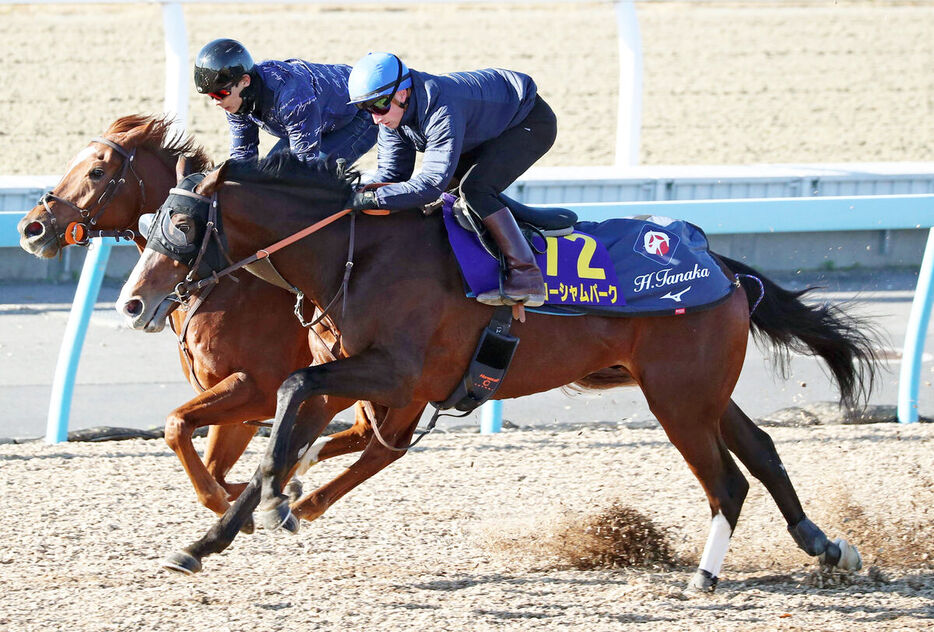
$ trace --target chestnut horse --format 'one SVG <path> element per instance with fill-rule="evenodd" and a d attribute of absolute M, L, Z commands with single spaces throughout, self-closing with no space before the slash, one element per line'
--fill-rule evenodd
<path fill-rule="evenodd" d="M 312 521 L 349 491 L 403 454 L 371 440 L 355 464 L 328 483 L 291 504 L 281 490 L 304 454 L 336 413 L 358 400 L 374 401 L 390 408 L 379 424 L 382 436 L 399 448 L 407 447 L 426 404 L 446 399 L 462 377 L 481 331 L 489 322 L 493 309 L 467 298 L 440 219 L 416 211 L 341 219 L 353 185 L 323 165 L 306 165 L 280 155 L 258 166 L 227 162 L 196 187 L 199 194 L 216 197 L 230 257 L 237 260 L 275 250 L 271 245 L 323 219 L 331 223 L 272 255 L 278 268 L 320 307 L 327 304 L 342 288 L 348 242 L 355 240 L 354 268 L 346 293 L 346 310 L 334 314 L 344 358 L 294 371 L 278 389 L 275 421 L 268 451 L 246 489 L 204 537 L 166 560 L 165 567 L 189 573 L 200 571 L 202 557 L 225 550 L 259 504 L 267 529 L 289 526 L 295 515 Z M 757 275 L 765 286 L 765 298 L 750 321 L 751 298 L 738 284 L 726 300 L 706 310 L 670 317 L 559 317 L 531 314 L 511 330 L 522 341 L 496 398 L 518 397 L 573 383 L 583 387 L 630 383 L 639 385 L 652 411 L 707 493 L 712 519 L 709 536 L 691 588 L 712 591 L 749 486 L 730 455 L 732 451 L 766 487 L 781 510 L 796 544 L 826 565 L 855 570 L 861 563 L 857 550 L 843 540 L 832 541 L 806 516 L 769 436 L 755 425 L 730 398 L 741 371 L 751 328 L 782 351 L 803 349 L 826 360 L 840 388 L 842 401 L 852 403 L 871 389 L 876 363 L 871 339 L 856 328 L 857 322 L 833 307 L 810 307 L 744 265 L 726 259 L 732 270 Z M 184 297 L 184 279 L 193 260 L 146 249 L 122 290 L 116 308 L 134 328 L 143 329 Z M 163 207 L 154 223 L 196 245 L 212 238 L 207 219 L 211 204 L 203 203 L 186 213 Z M 274 319 L 271 311 L 246 305 L 241 309 Z"/>
<path fill-rule="evenodd" d="M 243 422 L 272 418 L 275 411 L 275 390 L 292 371 L 318 361 L 334 359 L 328 347 L 336 342 L 335 333 L 320 325 L 317 337 L 304 329 L 292 313 L 294 296 L 249 274 L 239 274 L 237 282 L 225 281 L 209 294 L 185 327 L 184 348 L 179 348 L 184 373 L 199 395 L 168 414 L 164 437 L 182 463 L 202 504 L 221 515 L 246 484 L 230 484 L 224 479 L 258 429 Z M 79 222 L 79 231 L 118 233 L 134 240 L 141 252 L 146 241 L 135 232 L 140 215 L 156 211 L 176 182 L 176 160 L 186 158 L 188 169 L 202 171 L 210 166 L 207 156 L 190 138 L 170 136 L 170 120 L 135 115 L 120 118 L 111 125 L 100 140 L 94 140 L 73 158 L 61 183 L 18 223 L 22 248 L 38 257 L 54 258 L 66 244 L 66 231 L 73 222 Z M 306 457 L 306 464 L 362 448 L 369 439 L 369 422 L 361 404 L 353 429 L 324 438 Z M 192 432 L 202 426 L 210 426 L 203 463 L 192 445 Z M 175 332 L 182 330 L 186 314 L 179 310 L 171 316 Z M 152 322 L 152 331 L 162 330 L 166 319 Z M 238 305 L 261 305 L 263 310 L 235 309 Z"/>

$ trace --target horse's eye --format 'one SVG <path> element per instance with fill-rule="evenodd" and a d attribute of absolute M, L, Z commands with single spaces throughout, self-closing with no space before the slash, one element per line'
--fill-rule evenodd
<path fill-rule="evenodd" d="M 97 180 L 101 179 L 104 175 L 104 171 L 101 167 L 96 167 L 90 171 L 89 176 L 92 180 Z"/>

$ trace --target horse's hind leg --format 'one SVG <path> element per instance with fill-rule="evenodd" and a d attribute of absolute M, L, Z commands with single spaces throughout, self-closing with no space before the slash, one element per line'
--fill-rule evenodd
<path fill-rule="evenodd" d="M 719 433 L 718 422 L 722 409 L 726 406 L 729 391 L 718 387 L 713 376 L 701 377 L 695 370 L 688 374 L 682 371 L 675 374 L 666 366 L 657 363 L 640 377 L 640 382 L 650 408 L 661 424 L 671 442 L 679 451 L 707 494 L 712 517 L 711 526 L 698 569 L 688 586 L 692 590 L 711 591 L 715 589 L 719 574 L 749 486 L 730 454 Z"/>
<path fill-rule="evenodd" d="M 791 482 L 769 435 L 754 424 L 732 400 L 721 418 L 720 430 L 726 445 L 743 463 L 754 477 L 761 481 L 775 501 L 787 522 L 789 532 L 798 546 L 811 556 L 818 556 L 822 564 L 846 570 L 860 570 L 861 561 L 857 548 L 841 539 L 831 542 L 823 532 L 807 518 Z"/>
<path fill-rule="evenodd" d="M 355 405 L 355 418 L 354 425 L 350 428 L 340 432 L 319 437 L 300 457 L 296 473 L 300 475 L 307 471 L 310 467 L 324 460 L 345 454 L 361 451 L 366 447 L 372 437 L 372 425 L 386 415 L 386 407 L 366 402 L 358 401 Z"/>
<path fill-rule="evenodd" d="M 296 517 L 313 520 L 321 516 L 332 504 L 359 484 L 371 477 L 405 454 L 405 450 L 390 450 L 377 441 L 370 432 L 371 441 L 355 463 L 329 482 L 300 499 L 292 508 Z M 417 402 L 401 409 L 389 409 L 383 418 L 378 421 L 378 427 L 383 438 L 390 446 L 404 448 L 408 446 L 417 424 L 426 404 Z"/>

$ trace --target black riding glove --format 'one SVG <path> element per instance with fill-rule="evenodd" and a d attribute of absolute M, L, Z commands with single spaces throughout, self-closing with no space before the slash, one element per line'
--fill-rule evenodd
<path fill-rule="evenodd" d="M 355 211 L 360 211 L 370 209 L 375 209 L 379 208 L 375 190 L 358 190 L 352 194 L 347 204 L 347 207 Z"/>

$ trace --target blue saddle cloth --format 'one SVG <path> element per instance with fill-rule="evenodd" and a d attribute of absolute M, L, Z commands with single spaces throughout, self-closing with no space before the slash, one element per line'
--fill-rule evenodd
<path fill-rule="evenodd" d="M 578 222 L 573 233 L 564 237 L 533 238 L 534 245 L 545 253 L 535 255 L 546 283 L 546 304 L 529 311 L 557 315 L 598 314 L 608 316 L 654 315 L 677 315 L 710 307 L 728 298 L 734 286 L 709 252 L 707 238 L 700 228 L 684 221 L 655 216 L 618 218 L 602 222 Z M 467 296 L 473 297 L 485 291 L 499 287 L 499 262 L 486 251 L 475 234 L 462 228 L 453 215 L 447 195 L 442 214 L 450 242 L 465 281 Z"/>

